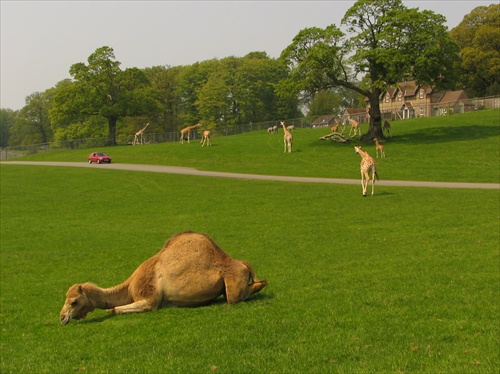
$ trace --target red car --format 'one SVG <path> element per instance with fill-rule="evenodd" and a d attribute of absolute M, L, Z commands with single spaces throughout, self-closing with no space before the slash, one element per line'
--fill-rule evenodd
<path fill-rule="evenodd" d="M 111 163 L 111 158 L 107 154 L 100 152 L 94 152 L 89 155 L 88 160 L 89 164 L 94 163 L 92 162 L 99 163 Z"/>

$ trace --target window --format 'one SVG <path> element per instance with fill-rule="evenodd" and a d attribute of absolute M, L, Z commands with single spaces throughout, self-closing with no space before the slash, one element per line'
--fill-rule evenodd
<path fill-rule="evenodd" d="M 424 114 L 424 107 L 422 106 L 420 106 L 420 116 L 422 116 L 423 118 Z"/>
<path fill-rule="evenodd" d="M 400 91 L 398 94 L 398 101 L 402 101 L 402 94 Z"/>
<path fill-rule="evenodd" d="M 424 91 L 422 88 L 419 93 L 419 98 L 422 99 L 424 98 Z"/>
<path fill-rule="evenodd" d="M 390 101 L 390 97 L 388 93 L 387 93 L 385 97 L 385 102 L 389 102 Z"/>

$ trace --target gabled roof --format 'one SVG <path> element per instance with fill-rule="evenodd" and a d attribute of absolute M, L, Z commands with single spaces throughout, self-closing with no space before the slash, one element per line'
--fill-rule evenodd
<path fill-rule="evenodd" d="M 398 84 L 398 88 L 402 93 L 405 96 L 411 96 L 415 95 L 419 87 L 416 82 L 415 80 L 411 81 L 402 82 Z"/>
<path fill-rule="evenodd" d="M 318 117 L 313 123 L 312 121 L 312 125 L 326 125 L 331 123 L 337 116 L 335 115 L 325 115 Z"/>
<path fill-rule="evenodd" d="M 386 91 L 381 94 L 380 99 L 383 100 L 387 93 L 391 99 L 396 96 L 397 92 L 401 92 L 403 96 L 413 96 L 417 94 L 420 89 L 424 89 L 425 93 L 429 94 L 433 92 L 433 87 L 423 84 L 419 84 L 414 80 L 410 81 L 401 82 L 394 86 L 389 87 Z"/>
<path fill-rule="evenodd" d="M 467 99 L 467 95 L 466 95 L 465 91 L 461 90 L 457 91 L 446 91 L 441 98 L 438 103 L 437 103 L 439 107 L 443 107 L 448 105 L 450 103 L 454 103 L 461 100 Z"/>

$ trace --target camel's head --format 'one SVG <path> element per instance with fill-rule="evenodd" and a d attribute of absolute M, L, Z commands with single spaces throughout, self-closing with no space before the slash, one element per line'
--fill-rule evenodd
<path fill-rule="evenodd" d="M 95 309 L 92 304 L 89 298 L 83 289 L 82 285 L 76 284 L 69 288 L 66 294 L 66 299 L 63 307 L 60 313 L 60 320 L 62 325 L 66 325 L 73 319 L 79 320 L 85 318 L 87 314 Z"/>

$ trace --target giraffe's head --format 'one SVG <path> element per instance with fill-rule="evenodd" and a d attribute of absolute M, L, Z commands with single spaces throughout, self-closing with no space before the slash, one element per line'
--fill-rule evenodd
<path fill-rule="evenodd" d="M 361 146 L 354 146 L 355 152 L 356 153 L 360 153 L 361 149 Z"/>

